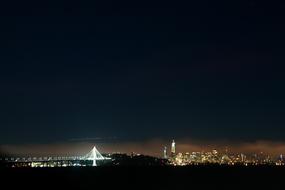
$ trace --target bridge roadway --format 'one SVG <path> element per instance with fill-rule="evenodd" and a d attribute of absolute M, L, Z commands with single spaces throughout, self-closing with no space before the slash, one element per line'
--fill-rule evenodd
<path fill-rule="evenodd" d="M 91 161 L 93 162 L 92 166 L 97 166 L 96 161 L 101 160 L 107 160 L 111 159 L 107 157 L 103 157 L 96 147 L 94 146 L 92 150 L 90 152 L 83 156 L 67 156 L 49 157 L 24 157 L 8 158 L 4 158 L 4 160 L 2 161 L 9 163 L 26 163 L 45 162 L 65 162 L 63 161 L 69 162 L 74 161 L 72 162 L 79 161 Z"/>
<path fill-rule="evenodd" d="M 60 157 L 31 157 L 25 158 L 27 157 L 10 158 L 6 158 L 2 159 L 3 161 L 8 162 L 40 162 L 57 161 L 75 161 L 86 160 L 86 158 L 81 156 L 72 156 L 66 157 L 62 156 Z"/>

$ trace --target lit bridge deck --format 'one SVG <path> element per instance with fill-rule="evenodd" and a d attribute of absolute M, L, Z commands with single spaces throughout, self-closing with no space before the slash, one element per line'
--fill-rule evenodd
<path fill-rule="evenodd" d="M 49 157 L 28 157 L 8 158 L 4 158 L 4 161 L 10 163 L 23 163 L 42 162 L 60 162 L 67 161 L 65 162 L 80 161 L 93 161 L 92 166 L 97 166 L 97 162 L 95 161 L 104 160 L 110 160 L 111 158 L 106 157 L 102 156 L 95 146 L 94 146 L 92 150 L 90 152 L 83 156 L 67 156 Z"/>

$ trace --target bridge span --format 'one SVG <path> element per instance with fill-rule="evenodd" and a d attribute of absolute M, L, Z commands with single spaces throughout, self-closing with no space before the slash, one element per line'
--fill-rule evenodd
<path fill-rule="evenodd" d="M 95 146 L 94 146 L 91 151 L 86 154 L 87 155 L 79 156 L 66 156 L 50 157 L 44 156 L 46 157 L 26 157 L 8 158 L 4 158 L 4 160 L 3 161 L 8 163 L 15 164 L 19 163 L 23 164 L 27 166 L 35 167 L 39 166 L 40 167 L 67 166 L 84 166 L 86 161 L 90 161 L 92 162 L 92 166 L 97 166 L 97 161 L 108 160 L 112 159 L 111 158 L 105 157 L 99 152 Z"/>

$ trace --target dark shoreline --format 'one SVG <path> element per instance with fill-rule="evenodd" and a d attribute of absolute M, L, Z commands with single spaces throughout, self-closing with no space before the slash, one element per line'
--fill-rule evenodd
<path fill-rule="evenodd" d="M 93 189 L 95 183 L 97 187 L 105 189 L 128 189 L 141 188 L 145 189 L 149 188 L 154 189 L 195 189 L 199 190 L 208 189 L 237 189 L 241 190 L 246 189 L 272 189 L 284 187 L 285 167 L 275 166 L 210 166 L 168 167 L 140 167 L 134 166 L 130 167 L 116 166 L 109 166 L 105 167 L 92 167 L 48 168 L 4 168 L 0 169 L 1 182 L 14 188 L 23 188 L 36 189 L 40 187 L 44 184 L 44 188 L 84 189 Z"/>

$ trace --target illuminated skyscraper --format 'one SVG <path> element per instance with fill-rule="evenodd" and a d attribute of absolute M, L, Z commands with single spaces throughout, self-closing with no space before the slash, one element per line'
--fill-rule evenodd
<path fill-rule="evenodd" d="M 164 159 L 167 159 L 167 147 L 164 147 L 163 156 Z"/>
<path fill-rule="evenodd" d="M 284 162 L 283 154 L 281 154 L 280 157 L 280 161 L 283 162 Z"/>
<path fill-rule="evenodd" d="M 173 139 L 171 146 L 171 155 L 172 157 L 175 156 L 176 151 L 175 142 Z"/>

